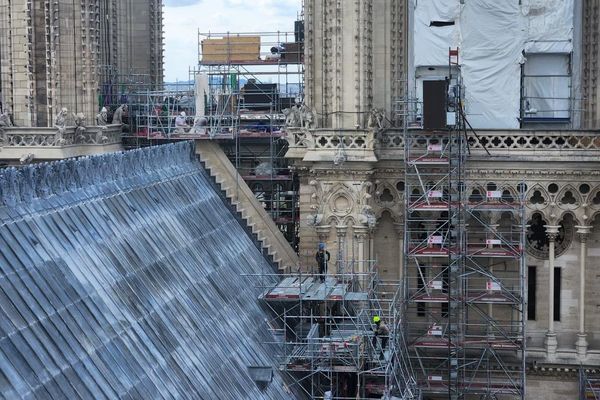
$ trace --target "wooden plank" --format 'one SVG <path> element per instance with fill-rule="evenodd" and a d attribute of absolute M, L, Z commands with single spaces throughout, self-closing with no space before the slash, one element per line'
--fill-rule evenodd
<path fill-rule="evenodd" d="M 231 37 L 212 39 L 205 39 L 201 41 L 202 51 L 202 62 L 227 62 L 254 61 L 260 59 L 260 36 L 248 36 L 246 37 Z"/>

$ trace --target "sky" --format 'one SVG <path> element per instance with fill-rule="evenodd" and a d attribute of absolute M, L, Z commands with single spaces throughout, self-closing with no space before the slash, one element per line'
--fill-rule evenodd
<path fill-rule="evenodd" d="M 184 81 L 189 80 L 189 68 L 197 65 L 198 51 L 198 32 L 264 32 L 287 31 L 293 32 L 294 28 L 293 24 L 300 12 L 301 0 L 164 0 L 165 60 L 165 82 Z"/>

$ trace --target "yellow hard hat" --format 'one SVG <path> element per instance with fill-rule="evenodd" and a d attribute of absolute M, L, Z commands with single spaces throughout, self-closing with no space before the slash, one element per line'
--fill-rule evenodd
<path fill-rule="evenodd" d="M 373 318 L 373 322 L 376 323 L 380 322 L 381 319 L 380 318 L 378 315 L 375 315 Z"/>

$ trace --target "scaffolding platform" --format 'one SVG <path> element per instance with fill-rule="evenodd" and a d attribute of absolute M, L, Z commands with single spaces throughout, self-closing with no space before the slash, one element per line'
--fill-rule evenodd
<path fill-rule="evenodd" d="M 467 294 L 467 296 L 457 297 L 451 297 L 447 294 L 414 294 L 409 296 L 410 300 L 419 303 L 447 303 L 450 301 L 463 301 L 474 304 L 519 304 L 521 300 L 507 293 L 500 292 L 496 293 L 485 292 L 475 293 L 472 292 Z"/>
<path fill-rule="evenodd" d="M 496 394 L 503 395 L 519 395 L 523 388 L 521 385 L 507 385 L 502 378 L 496 378 L 496 380 L 473 380 L 467 383 L 461 384 L 457 388 L 464 393 L 472 394 L 473 395 L 480 394 L 484 395 L 491 390 Z M 434 394 L 447 394 L 448 392 L 449 385 L 447 380 L 439 379 L 438 381 L 438 376 L 431 376 L 429 380 L 420 382 L 424 390 L 425 393 Z"/>
<path fill-rule="evenodd" d="M 448 165 L 450 161 L 449 157 L 439 156 L 441 157 L 423 156 L 413 157 L 408 160 L 408 164 L 413 166 L 418 165 Z"/>
<path fill-rule="evenodd" d="M 390 288 L 380 289 L 376 263 L 369 260 L 339 260 L 335 268 L 336 274 L 328 275 L 321 281 L 322 275 L 301 273 L 282 275 L 280 281 L 263 289 L 259 297 L 276 315 L 268 325 L 281 334 L 283 353 L 280 358 L 279 369 L 288 373 L 305 392 L 307 398 L 322 399 L 322 392 L 330 390 L 334 393 L 332 399 L 358 398 L 365 399 L 387 392 L 399 398 L 404 391 L 417 392 L 408 364 L 406 348 L 400 322 L 400 286 L 396 284 L 390 300 L 381 300 L 379 295 Z M 388 328 L 385 339 L 375 335 L 376 324 L 372 322 L 375 315 L 379 316 Z M 357 270 L 366 272 L 339 272 Z"/>
<path fill-rule="evenodd" d="M 318 276 L 299 276 L 293 277 L 285 277 L 276 287 L 269 289 L 261 295 L 261 299 L 269 301 L 315 301 L 319 302 L 328 301 L 364 301 L 368 300 L 368 294 L 365 292 L 356 292 L 350 291 L 350 282 L 341 282 L 332 277 L 326 277 L 325 282 L 321 282 Z"/>
<path fill-rule="evenodd" d="M 518 212 L 522 206 L 519 204 L 497 201 L 493 202 L 466 202 L 464 206 L 472 211 L 488 211 L 511 212 Z M 418 201 L 412 202 L 407 206 L 410 211 L 446 211 L 454 207 L 458 207 L 459 206 L 458 202 L 438 201 L 419 199 Z"/>

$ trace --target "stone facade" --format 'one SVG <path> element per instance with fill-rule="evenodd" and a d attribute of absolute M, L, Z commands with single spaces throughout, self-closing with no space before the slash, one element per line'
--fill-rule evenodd
<path fill-rule="evenodd" d="M 600 326 L 594 313 L 600 306 L 598 302 L 600 283 L 594 257 L 600 254 L 600 176 L 599 169 L 600 142 L 597 131 L 479 131 L 480 141 L 471 140 L 471 154 L 467 162 L 467 190 L 469 195 L 483 193 L 493 187 L 517 198 L 522 189 L 526 199 L 527 243 L 525 269 L 533 266 L 536 270 L 535 318 L 531 315 L 526 327 L 527 365 L 551 365 L 551 371 L 558 365 L 576 367 L 580 364 L 593 366 L 600 364 Z M 335 132 L 337 139 L 333 140 L 331 130 L 289 129 L 290 149 L 288 153 L 300 175 L 300 256 L 302 265 L 314 266 L 314 255 L 318 242 L 325 242 L 332 256 L 332 265 L 358 265 L 350 261 L 365 259 L 377 260 L 381 280 L 400 283 L 403 269 L 404 209 L 404 153 L 403 132 L 392 129 L 375 132 L 348 130 Z M 561 268 L 559 319 L 555 321 L 548 306 L 553 300 L 550 287 L 549 267 Z M 528 384 L 528 398 L 539 399 L 545 382 L 554 378 L 534 374 Z M 576 397 L 578 388 L 577 377 L 573 382 L 563 386 L 548 398 L 562 398 L 562 392 Z M 331 145 L 332 141 L 345 144 L 343 161 L 336 164 L 340 149 Z M 492 155 L 485 153 L 483 142 Z"/>
<path fill-rule="evenodd" d="M 401 0 L 381 1 L 306 0 L 305 5 L 306 24 L 305 53 L 305 92 L 307 104 L 317 112 L 317 126 L 322 127 L 353 129 L 357 127 L 362 128 L 367 125 L 369 115 L 374 108 L 384 110 L 386 118 L 394 118 L 394 101 L 402 95 L 404 87 L 402 82 L 406 60 L 406 2 Z"/>
<path fill-rule="evenodd" d="M 162 0 L 144 1 L 89 0 L 65 1 L 0 0 L 0 95 L 1 109 L 11 113 L 15 125 L 25 127 L 49 127 L 62 106 L 75 113 L 82 113 L 91 121 L 98 111 L 98 90 L 102 83 L 99 74 L 100 67 L 108 65 L 115 69 L 123 68 L 123 74 L 135 70 L 152 77 L 152 83 L 162 85 L 163 70 Z"/>
<path fill-rule="evenodd" d="M 402 129 L 393 128 L 398 110 L 393 103 L 404 95 L 410 25 L 406 2 L 393 0 L 356 2 L 343 2 L 331 0 L 308 0 L 306 4 L 306 102 L 318 114 L 317 129 L 288 128 L 289 150 L 287 154 L 300 176 L 300 264 L 313 266 L 317 242 L 325 242 L 332 255 L 332 263 L 359 259 L 359 255 L 378 261 L 380 274 L 383 280 L 400 282 L 402 274 L 404 227 L 404 139 Z M 594 367 L 600 365 L 600 325 L 595 317 L 600 284 L 595 258 L 600 252 L 600 177 L 599 172 L 600 140 L 598 131 L 557 131 L 543 130 L 478 130 L 479 140 L 469 133 L 470 152 L 466 173 L 469 193 L 482 193 L 492 187 L 515 196 L 522 190 L 526 198 L 525 217 L 527 222 L 525 270 L 536 271 L 535 316 L 530 315 L 526 325 L 527 365 L 528 372 L 527 399 L 577 398 L 579 387 L 577 377 L 567 370 L 581 364 Z M 582 35 L 574 54 L 581 54 L 582 72 L 572 74 L 582 92 L 582 125 L 588 129 L 600 128 L 598 101 L 598 48 L 600 3 L 596 0 L 585 0 L 576 8 L 575 29 Z M 368 115 L 374 109 L 382 109 L 385 115 L 383 129 L 369 124 Z M 557 302 L 553 297 L 554 282 L 549 270 L 560 267 L 560 291 Z M 555 318 L 554 304 L 560 307 Z"/>
<path fill-rule="evenodd" d="M 597 128 L 600 124 L 600 101 L 598 92 L 600 88 L 599 70 L 600 54 L 598 46 L 600 42 L 600 30 L 599 26 L 600 16 L 600 0 L 583 0 L 582 24 L 583 54 L 582 83 L 583 126 L 587 128 Z"/>
<path fill-rule="evenodd" d="M 106 77 L 116 74 L 121 77 L 125 77 L 129 75 L 137 75 L 136 81 L 143 80 L 145 84 L 150 84 L 155 88 L 160 88 L 163 82 L 163 49 L 162 0 L 141 1 L 137 0 L 104 0 L 99 3 L 103 14 L 111 17 L 101 23 L 107 33 L 107 39 L 101 43 L 102 55 L 101 65 L 105 72 Z"/>

